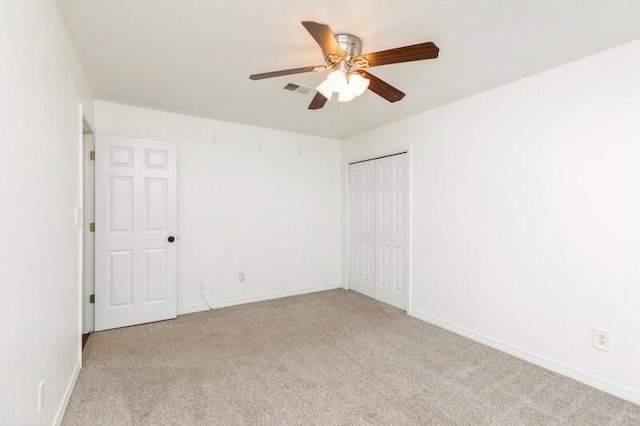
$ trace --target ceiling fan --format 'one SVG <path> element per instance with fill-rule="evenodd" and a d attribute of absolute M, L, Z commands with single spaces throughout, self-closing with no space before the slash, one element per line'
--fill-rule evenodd
<path fill-rule="evenodd" d="M 250 76 L 251 81 L 294 74 L 332 70 L 326 79 L 316 88 L 317 92 L 307 109 L 316 110 L 322 108 L 331 97 L 333 93 L 338 93 L 338 101 L 347 102 L 362 94 L 368 89 L 390 102 L 400 101 L 406 94 L 365 70 L 376 66 L 438 58 L 439 49 L 433 42 L 426 42 L 372 53 L 362 54 L 362 40 L 353 34 L 334 34 L 328 25 L 310 21 L 302 21 L 303 25 L 322 49 L 325 65 L 319 65 L 255 74 Z"/>

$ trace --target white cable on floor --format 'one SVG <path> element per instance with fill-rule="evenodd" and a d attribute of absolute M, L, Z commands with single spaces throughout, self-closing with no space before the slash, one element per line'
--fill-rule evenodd
<path fill-rule="evenodd" d="M 209 308 L 210 310 L 214 310 L 214 309 L 209 302 L 206 297 L 206 296 L 204 292 L 204 285 L 202 280 L 201 282 L 201 293 L 204 300 L 206 304 Z"/>

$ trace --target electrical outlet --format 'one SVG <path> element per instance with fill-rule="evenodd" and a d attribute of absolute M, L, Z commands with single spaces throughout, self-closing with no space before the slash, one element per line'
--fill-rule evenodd
<path fill-rule="evenodd" d="M 41 380 L 39 384 L 38 393 L 38 409 L 39 413 L 43 408 L 45 403 L 45 380 Z"/>
<path fill-rule="evenodd" d="M 594 342 L 594 348 L 609 352 L 611 351 L 611 345 L 610 336 L 609 332 L 603 330 L 595 329 L 593 330 Z"/>
<path fill-rule="evenodd" d="M 245 282 L 245 274 L 246 273 L 242 272 L 240 274 L 239 272 L 238 281 L 241 282 Z"/>

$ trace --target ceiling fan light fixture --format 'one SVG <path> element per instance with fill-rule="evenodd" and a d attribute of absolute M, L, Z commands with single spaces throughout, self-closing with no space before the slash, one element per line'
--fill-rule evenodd
<path fill-rule="evenodd" d="M 338 101 L 341 102 L 348 102 L 363 94 L 367 89 L 370 83 L 370 80 L 357 73 L 349 73 L 348 75 L 341 69 L 331 72 L 326 79 L 315 89 L 326 98 L 330 100 L 334 92 L 339 94 Z"/>
<path fill-rule="evenodd" d="M 325 79 L 321 84 L 316 87 L 316 90 L 329 100 L 331 100 L 331 99 L 333 92 L 333 86 L 329 80 Z"/>
<path fill-rule="evenodd" d="M 339 92 L 338 102 L 347 102 L 352 101 L 356 97 L 352 89 L 349 85 L 345 87 Z"/>
<path fill-rule="evenodd" d="M 330 73 L 327 77 L 320 85 L 315 89 L 330 101 L 333 92 L 340 94 L 340 99 L 345 99 L 352 100 L 354 97 L 350 88 L 346 74 L 341 68 Z M 347 90 L 351 95 L 347 94 Z M 340 102 L 346 102 L 345 100 Z"/>
<path fill-rule="evenodd" d="M 370 84 L 370 80 L 365 78 L 359 74 L 354 73 L 349 76 L 349 83 L 348 85 L 351 89 L 355 98 L 361 95 L 366 91 Z"/>
<path fill-rule="evenodd" d="M 364 70 L 372 67 L 438 58 L 440 49 L 432 42 L 426 42 L 374 52 L 362 54 L 362 40 L 353 34 L 342 33 L 334 34 L 329 25 L 311 21 L 304 21 L 301 23 L 323 51 L 324 65 L 309 66 L 249 75 L 250 80 L 258 80 L 288 75 L 329 70 L 333 71 L 316 88 L 317 92 L 307 109 L 316 110 L 323 108 L 334 92 L 339 94 L 339 102 L 347 102 L 363 94 L 367 89 L 391 103 L 396 102 L 404 98 L 406 94 L 381 79 Z"/>
<path fill-rule="evenodd" d="M 334 71 L 329 74 L 326 80 L 331 84 L 333 91 L 338 93 L 344 89 L 348 84 L 347 78 L 344 72 L 340 69 Z"/>

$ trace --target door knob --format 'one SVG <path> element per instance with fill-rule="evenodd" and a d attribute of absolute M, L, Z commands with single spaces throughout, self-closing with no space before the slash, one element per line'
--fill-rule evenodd
<path fill-rule="evenodd" d="M 168 239 L 169 242 L 172 243 L 176 240 L 175 239 L 174 236 L 169 236 Z"/>

